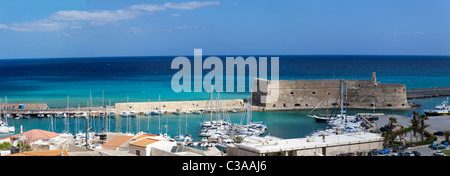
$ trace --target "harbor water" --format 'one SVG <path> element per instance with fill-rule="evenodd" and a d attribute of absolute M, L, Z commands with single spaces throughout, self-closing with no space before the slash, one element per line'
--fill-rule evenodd
<path fill-rule="evenodd" d="M 6 95 L 9 103 L 46 103 L 52 108 L 62 108 L 67 106 L 67 96 L 70 96 L 70 106 L 74 109 L 80 106 L 85 107 L 90 104 L 89 95 L 92 94 L 92 105 L 97 106 L 126 102 L 128 96 L 130 102 L 138 102 L 157 101 L 160 94 L 162 101 L 203 100 L 208 100 L 211 94 L 203 92 L 185 92 L 177 93 L 173 91 L 170 84 L 172 77 L 178 70 L 170 69 L 172 59 L 176 56 L 166 56 L 162 57 L 113 57 L 91 58 L 11 59 L 0 59 L 0 98 L 4 101 Z M 407 89 L 437 87 L 450 87 L 450 58 L 443 56 L 333 56 L 280 56 L 280 79 L 370 79 L 371 72 L 376 72 L 378 81 L 384 83 L 394 83 L 405 84 Z M 304 137 L 317 130 L 325 129 L 325 124 L 316 122 L 306 115 L 311 111 L 285 111 L 283 112 L 253 112 L 253 121 L 264 121 L 269 128 L 267 133 L 282 138 L 291 138 Z M 109 121 L 109 132 L 130 132 L 134 133 L 138 130 L 155 134 L 158 130 L 158 116 L 137 116 L 128 120 L 119 116 Z M 28 119 L 8 119 L 9 124 L 16 127 L 15 135 L 20 132 L 20 124 L 26 130 L 37 129 L 50 130 L 50 118 L 34 118 Z M 186 130 L 185 116 L 170 114 L 162 116 L 161 122 L 163 134 L 166 130 L 172 137 L 179 133 L 179 117 L 181 117 L 181 131 L 183 135 Z M 192 135 L 195 140 L 201 140 L 198 136 L 200 129 L 201 115 L 189 114 L 187 118 L 187 133 Z M 423 106 L 414 110 L 421 112 L 425 109 L 429 109 L 442 102 L 446 97 L 410 100 Z M 84 130 L 84 119 L 71 118 L 69 122 L 70 132 L 74 133 L 78 130 Z M 221 93 L 221 99 L 247 98 L 251 94 L 247 92 L 228 92 Z M 94 118 L 92 124 L 92 130 L 99 132 L 107 129 L 103 118 Z M 65 130 L 64 119 L 54 118 L 55 130 L 61 132 Z M 376 111 L 391 114 L 409 116 L 412 111 Z M 239 123 L 242 113 L 229 113 L 232 123 Z M 359 112 L 371 112 L 373 111 L 349 110 L 350 116 Z M 0 134 L 0 138 L 12 135 L 12 134 Z M 204 70 L 202 74 L 207 74 L 210 70 Z M 225 59 L 225 55 L 218 58 Z"/>

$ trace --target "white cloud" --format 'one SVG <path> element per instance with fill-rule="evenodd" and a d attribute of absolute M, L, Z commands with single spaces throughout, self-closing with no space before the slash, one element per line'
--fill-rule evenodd
<path fill-rule="evenodd" d="M 168 8 L 178 9 L 185 10 L 190 10 L 202 7 L 211 6 L 221 5 L 222 4 L 218 1 L 204 1 L 206 2 L 190 1 L 192 2 L 174 3 L 165 3 L 164 6 Z"/>
<path fill-rule="evenodd" d="M 66 29 L 77 29 L 82 28 L 82 25 L 99 25 L 112 24 L 119 25 L 118 21 L 135 19 L 148 14 L 144 12 L 150 12 L 163 11 L 169 9 L 191 10 L 203 7 L 221 5 L 220 1 L 205 1 L 201 2 L 197 1 L 189 1 L 191 2 L 173 3 L 166 3 L 163 5 L 146 4 L 134 5 L 118 10 L 98 10 L 80 11 L 76 10 L 64 11 L 57 11 L 52 14 L 46 19 L 30 22 L 13 23 L 8 25 L 4 24 L 0 24 L 0 29 L 26 32 L 33 31 L 56 31 Z M 198 26 L 178 26 L 169 30 L 176 30 L 200 28 Z M 134 33 L 139 33 L 144 31 L 142 28 L 131 27 L 130 30 Z M 171 17 L 179 17 L 180 15 L 174 12 Z"/>
<path fill-rule="evenodd" d="M 141 15 L 139 11 L 121 10 L 101 10 L 83 11 L 79 11 L 73 10 L 71 11 L 60 11 L 56 12 L 49 16 L 49 18 L 54 20 L 75 21 L 104 21 L 109 22 L 123 20 L 135 19 Z"/>
<path fill-rule="evenodd" d="M 40 20 L 32 22 L 27 22 L 15 23 L 8 25 L 0 24 L 0 29 L 6 29 L 16 31 L 26 32 L 37 31 L 56 31 L 64 29 L 77 29 L 82 28 L 82 26 L 78 24 L 75 23 L 63 22 L 54 21 L 46 19 L 42 19 L 44 20 Z"/>
<path fill-rule="evenodd" d="M 150 4 L 143 4 L 141 5 L 134 5 L 127 8 L 127 9 L 131 10 L 140 11 L 146 11 L 148 12 L 163 11 L 167 9 L 163 6 Z"/>

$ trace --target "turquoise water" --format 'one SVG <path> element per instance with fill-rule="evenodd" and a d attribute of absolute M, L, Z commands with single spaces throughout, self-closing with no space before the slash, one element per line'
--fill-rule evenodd
<path fill-rule="evenodd" d="M 210 94 L 203 92 L 186 92 L 176 93 L 172 91 L 170 83 L 172 77 L 178 70 L 169 69 L 174 55 L 165 57 L 124 57 L 45 59 L 5 59 L 0 61 L 0 96 L 3 100 L 6 95 L 10 103 L 47 103 L 51 107 L 66 107 L 67 96 L 70 96 L 70 106 L 74 108 L 86 106 L 91 92 L 94 107 L 103 104 L 103 91 L 105 95 L 106 104 L 126 101 L 127 95 L 130 102 L 143 101 L 157 101 L 160 94 L 162 101 L 189 100 L 208 100 Z M 280 79 L 329 79 L 333 78 L 352 79 L 370 79 L 372 72 L 377 72 L 377 81 L 384 83 L 396 83 L 405 84 L 407 88 L 450 87 L 450 61 L 449 57 L 435 56 L 280 56 Z M 314 131 L 325 128 L 324 123 L 317 123 L 305 115 L 310 111 L 294 111 L 290 112 L 253 112 L 254 121 L 264 121 L 269 127 L 268 133 L 277 137 L 286 138 L 304 137 Z M 41 119 L 33 118 L 31 119 L 9 120 L 10 124 L 14 125 L 18 134 L 21 124 L 27 130 L 37 128 L 49 131 L 50 119 L 46 118 Z M 149 127 L 147 129 L 147 117 L 131 118 L 131 132 L 136 132 L 137 119 L 140 119 L 140 130 L 152 133 L 158 133 L 158 118 L 152 115 L 148 120 Z M 188 118 L 188 133 L 198 140 L 200 116 L 192 114 Z M 173 136 L 177 134 L 178 128 L 178 115 L 163 115 L 162 124 L 168 121 L 168 133 Z M 443 101 L 446 97 L 416 100 L 412 101 L 425 106 L 414 110 L 421 112 L 425 109 L 432 108 Z M 111 120 L 111 131 L 117 132 L 119 131 L 126 132 L 126 119 L 120 117 Z M 246 98 L 251 94 L 247 92 L 221 93 L 221 99 Z M 64 119 L 55 119 L 56 131 L 64 131 Z M 97 118 L 92 130 L 101 131 L 103 127 L 102 119 Z M 76 119 L 70 119 L 70 131 L 74 134 L 77 128 Z M 234 114 L 230 114 L 232 122 L 239 122 L 241 113 Z M 410 115 L 411 111 L 386 111 L 386 113 L 393 113 L 403 115 Z M 80 120 L 79 129 L 84 130 L 84 120 Z M 354 114 L 363 111 L 349 110 L 349 114 Z M 183 117 L 182 130 L 184 134 L 185 126 Z M 211 70 L 204 70 L 202 74 L 206 74 Z M 2 134 L 1 138 L 12 134 Z M 224 60 L 226 56 L 218 56 Z M 116 124 L 120 124 L 120 128 L 116 128 Z M 165 133 L 165 127 L 161 130 Z"/>

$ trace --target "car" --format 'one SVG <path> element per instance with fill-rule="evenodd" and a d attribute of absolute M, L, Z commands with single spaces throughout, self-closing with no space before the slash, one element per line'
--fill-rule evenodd
<path fill-rule="evenodd" d="M 378 149 L 372 149 L 368 154 L 368 156 L 374 156 L 378 155 L 379 151 Z"/>
<path fill-rule="evenodd" d="M 405 150 L 407 148 L 404 146 L 398 146 L 394 147 L 392 151 L 395 152 L 400 152 Z"/>
<path fill-rule="evenodd" d="M 429 147 L 435 150 L 441 149 L 445 149 L 447 147 L 444 145 L 439 144 L 435 143 L 433 143 L 429 145 Z"/>
<path fill-rule="evenodd" d="M 404 153 L 404 156 L 415 156 L 414 153 L 408 151 Z"/>
<path fill-rule="evenodd" d="M 421 156 L 421 153 L 417 151 L 413 151 L 411 152 L 415 155 L 413 156 Z"/>
<path fill-rule="evenodd" d="M 445 156 L 445 155 L 442 151 L 438 150 L 434 152 L 433 151 L 433 156 Z"/>
<path fill-rule="evenodd" d="M 384 148 L 384 149 L 379 151 L 379 154 L 388 154 L 392 151 L 388 148 Z"/>
<path fill-rule="evenodd" d="M 438 132 L 434 132 L 433 135 L 438 136 L 443 136 L 444 135 L 442 131 L 436 131 Z"/>

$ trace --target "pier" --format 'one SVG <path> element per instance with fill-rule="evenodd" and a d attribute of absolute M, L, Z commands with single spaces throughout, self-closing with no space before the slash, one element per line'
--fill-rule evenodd
<path fill-rule="evenodd" d="M 413 89 L 410 89 L 406 91 L 408 101 L 410 99 L 428 98 L 433 97 L 450 96 L 450 87 L 436 87 L 434 88 Z"/>

